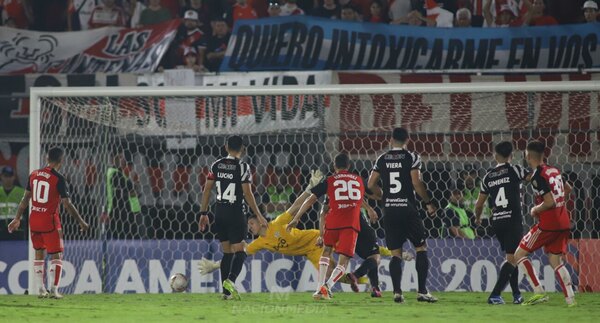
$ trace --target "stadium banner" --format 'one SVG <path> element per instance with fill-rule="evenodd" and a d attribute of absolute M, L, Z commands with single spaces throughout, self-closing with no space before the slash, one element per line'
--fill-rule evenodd
<path fill-rule="evenodd" d="M 0 74 L 53 73 L 86 73 L 109 72 L 115 73 L 148 72 L 154 71 L 174 38 L 180 21 L 173 20 L 165 23 L 135 29 L 111 27 L 101 28 L 92 30 L 72 32 L 42 32 L 14 29 L 0 26 Z"/>
<path fill-rule="evenodd" d="M 491 157 L 494 138 L 491 132 L 511 134 L 518 149 L 523 151 L 530 134 L 526 131 L 532 128 L 538 130 L 549 148 L 562 141 L 568 146 L 570 157 L 593 158 L 593 144 L 599 140 L 597 111 L 600 107 L 600 96 L 593 92 L 536 93 L 532 95 L 525 93 L 466 93 L 454 94 L 406 94 L 362 96 L 359 101 L 358 96 L 350 94 L 333 98 L 329 115 L 336 117 L 326 119 L 328 128 L 340 131 L 340 149 L 365 154 L 384 150 L 385 139 L 379 135 L 399 126 L 406 127 L 416 134 L 411 144 L 420 145 L 411 147 L 426 156 L 438 157 L 445 156 L 444 143 L 450 142 L 450 156 L 467 157 Z M 558 81 L 571 82 L 596 80 L 600 82 L 600 74 L 595 73 L 587 74 L 496 75 L 440 74 L 407 74 L 396 72 L 348 72 L 334 72 L 333 84 L 382 84 L 520 82 Z M 489 109 L 489 100 L 500 102 L 501 109 Z M 581 111 L 585 117 L 577 117 L 574 111 Z M 470 149 L 463 149 L 467 144 Z M 367 140 L 370 144 L 364 145 Z"/>
<path fill-rule="evenodd" d="M 66 241 L 60 290 L 65 293 L 159 293 L 170 292 L 168 278 L 175 273 L 184 273 L 190 280 L 188 291 L 194 293 L 214 293 L 220 291 L 219 270 L 203 277 L 197 270 L 198 261 L 203 258 L 218 259 L 222 258 L 218 240 L 108 240 L 104 246 L 101 240 L 88 241 Z M 499 267 L 504 260 L 496 240 L 430 239 L 428 243 L 430 266 L 428 288 L 433 291 L 491 291 L 496 281 Z M 293 292 L 312 291 L 316 289 L 317 269 L 303 257 L 289 257 L 263 251 L 248 257 L 237 281 L 240 292 Z M 27 241 L 3 241 L 0 251 L 0 294 L 24 294 L 27 287 Z M 600 286 L 587 284 L 581 287 L 579 281 L 594 281 L 595 272 L 586 272 L 590 277 L 580 277 L 579 264 L 593 257 L 594 248 L 578 249 L 579 241 L 571 241 L 567 258 L 575 287 L 587 291 L 600 291 Z M 547 292 L 560 291 L 554 272 L 542 252 L 536 252 L 531 259 Z M 414 261 L 409 261 L 404 264 L 402 283 L 404 290 L 417 290 L 417 274 Z M 391 279 L 388 272 L 389 258 L 383 257 L 379 266 L 380 280 L 384 291 L 391 291 Z M 333 290 L 351 292 L 349 285 L 338 284 Z M 498 247 L 497 252 L 489 253 L 489 248 L 481 248 L 482 244 L 491 244 Z M 521 286 L 525 291 L 530 289 L 521 272 Z M 355 257 L 348 271 L 360 264 Z M 74 260 L 68 255 L 76 253 L 82 255 Z M 580 240 L 589 244 L 589 240 Z"/>
<path fill-rule="evenodd" d="M 436 28 L 348 22 L 304 16 L 291 16 L 268 19 L 242 20 L 236 23 L 220 71 L 308 70 L 443 70 L 538 69 L 585 68 L 600 67 L 599 24 L 581 24 L 519 28 Z"/>
<path fill-rule="evenodd" d="M 319 95 L 306 95 L 302 96 L 246 96 L 224 97 L 171 98 L 164 98 L 164 122 L 156 122 L 158 126 L 149 128 L 139 134 L 152 136 L 159 135 L 191 135 L 256 134 L 270 131 L 317 128 L 323 124 L 326 113 L 329 107 L 329 101 L 327 96 Z M 305 71 L 295 72 L 224 73 L 217 75 L 195 75 L 195 85 L 217 87 L 288 85 L 324 85 L 331 84 L 332 72 L 326 71 L 311 72 Z M 158 86 L 169 84 L 167 73 L 141 75 L 138 79 L 138 85 Z"/>

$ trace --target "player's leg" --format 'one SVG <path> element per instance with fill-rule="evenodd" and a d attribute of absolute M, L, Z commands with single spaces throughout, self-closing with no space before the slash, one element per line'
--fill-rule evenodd
<path fill-rule="evenodd" d="M 62 230 L 58 229 L 53 231 L 49 233 L 44 233 L 44 240 L 46 241 L 47 249 L 48 254 L 51 256 L 51 265 L 49 275 L 53 282 L 51 288 L 51 292 L 50 297 L 57 299 L 60 299 L 64 297 L 58 292 L 58 289 L 62 272 L 62 253 L 64 249 L 63 247 L 62 234 Z"/>
<path fill-rule="evenodd" d="M 429 262 L 426 244 L 426 234 L 422 219 L 416 210 L 412 210 L 407 215 L 407 236 L 415 248 L 416 254 L 416 260 L 415 258 L 418 283 L 418 289 L 417 300 L 420 302 L 427 302 L 432 303 L 437 302 L 437 298 L 431 295 L 426 287 L 429 268 Z"/>
<path fill-rule="evenodd" d="M 228 278 L 231 267 L 233 257 L 233 253 L 229 241 L 221 241 L 221 247 L 223 254 L 220 264 L 220 268 L 221 280 L 223 286 L 224 281 Z M 231 295 L 227 289 L 223 288 L 223 295 L 227 296 Z"/>
<path fill-rule="evenodd" d="M 339 254 L 338 263 L 328 280 L 321 288 L 321 295 L 330 295 L 330 288 L 344 275 L 350 259 L 354 256 L 358 234 L 358 232 L 351 228 L 345 228 L 347 229 L 336 230 L 338 233 L 338 240 L 336 246 L 336 252 Z"/>
<path fill-rule="evenodd" d="M 222 286 L 229 291 L 235 299 L 241 299 L 235 287 L 235 283 L 240 272 L 247 257 L 245 250 L 244 238 L 246 237 L 248 231 L 246 218 L 244 214 L 240 211 L 232 220 L 228 225 L 228 239 L 233 256 L 229 273 Z"/>
<path fill-rule="evenodd" d="M 358 285 L 359 279 L 366 275 L 369 277 L 369 281 L 371 285 L 373 297 L 380 297 L 381 293 L 379 287 L 378 269 L 380 258 L 379 252 L 380 249 L 377 243 L 375 231 L 362 216 L 361 219 L 361 229 L 358 235 L 355 252 L 363 260 L 359 267 L 353 272 L 347 274 L 345 278 L 350 284 L 353 291 L 358 292 L 359 290 Z"/>
<path fill-rule="evenodd" d="M 48 293 L 45 286 L 44 279 L 45 255 L 46 257 L 44 241 L 41 233 L 31 232 L 31 239 L 33 247 L 35 250 L 35 259 L 33 263 L 34 273 L 34 279 L 35 285 L 38 289 L 38 297 L 43 298 L 48 297 Z"/>
<path fill-rule="evenodd" d="M 521 271 L 523 271 L 530 285 L 534 291 L 534 295 L 523 303 L 523 305 L 534 305 L 548 300 L 548 298 L 544 291 L 543 287 L 542 287 L 537 274 L 531 262 L 528 257 L 529 254 L 540 248 L 545 244 L 547 235 L 542 232 L 536 224 L 522 239 L 517 249 L 514 254 L 514 260 Z"/>
<path fill-rule="evenodd" d="M 504 301 L 501 296 L 501 292 L 505 289 L 506 285 L 510 282 L 513 293 L 513 304 L 521 304 L 523 299 L 518 288 L 518 267 L 514 265 L 515 262 L 514 255 L 520 239 L 520 233 L 516 235 L 516 230 L 502 226 L 496 226 L 494 230 L 502 251 L 506 252 L 506 260 L 501 266 L 499 275 L 496 283 L 488 299 L 488 303 L 492 305 L 497 305 L 504 304 Z"/>
<path fill-rule="evenodd" d="M 563 256 L 567 250 L 567 243 L 569 236 L 569 231 L 556 233 L 557 239 L 547 245 L 545 249 L 548 255 L 549 262 L 553 269 L 563 292 L 567 305 L 572 306 L 576 305 L 575 298 L 570 275 L 562 260 Z"/>
<path fill-rule="evenodd" d="M 402 294 L 401 284 L 402 274 L 402 246 L 406 240 L 405 229 L 405 225 L 398 219 L 402 216 L 399 212 L 392 209 L 384 209 L 385 215 L 383 220 L 386 244 L 392 255 L 389 265 L 389 270 L 392 282 L 395 303 L 404 303 L 404 298 Z"/>

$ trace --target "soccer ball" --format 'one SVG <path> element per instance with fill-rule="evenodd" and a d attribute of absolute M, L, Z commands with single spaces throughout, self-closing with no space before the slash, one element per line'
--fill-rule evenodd
<path fill-rule="evenodd" d="M 180 273 L 179 273 L 172 275 L 169 280 L 170 284 L 171 287 L 173 292 L 182 292 L 186 290 L 188 285 L 188 280 L 186 276 Z"/>

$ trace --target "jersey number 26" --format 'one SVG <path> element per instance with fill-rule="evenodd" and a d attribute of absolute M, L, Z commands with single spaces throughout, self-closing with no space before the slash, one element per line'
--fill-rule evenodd
<path fill-rule="evenodd" d="M 356 200 L 361 200 L 360 183 L 357 181 L 352 180 L 350 181 L 337 180 L 333 184 L 335 188 L 335 200 L 339 201 Z"/>

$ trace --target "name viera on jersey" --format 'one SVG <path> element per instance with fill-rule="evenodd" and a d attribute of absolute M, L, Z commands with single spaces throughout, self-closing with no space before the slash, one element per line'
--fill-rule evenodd
<path fill-rule="evenodd" d="M 386 163 L 386 167 L 389 168 L 402 168 L 402 163 Z"/>

